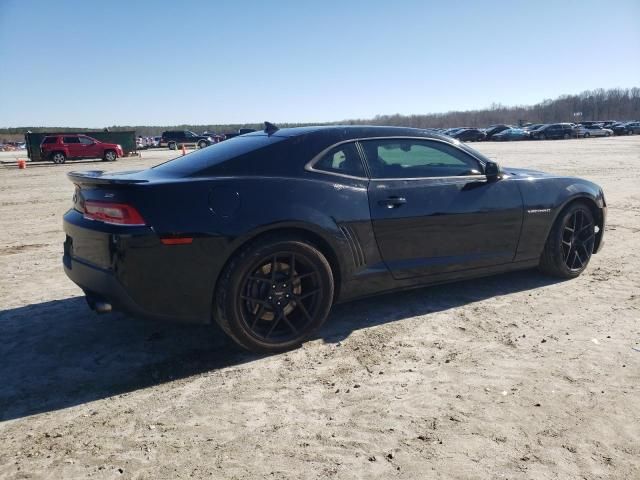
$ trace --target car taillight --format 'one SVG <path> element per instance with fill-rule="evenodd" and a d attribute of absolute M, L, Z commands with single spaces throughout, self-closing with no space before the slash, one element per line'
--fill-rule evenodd
<path fill-rule="evenodd" d="M 91 201 L 85 201 L 84 206 L 84 217 L 88 219 L 101 221 L 105 223 L 120 225 L 139 226 L 145 225 L 145 221 L 137 210 L 130 205 L 118 203 L 99 202 Z"/>

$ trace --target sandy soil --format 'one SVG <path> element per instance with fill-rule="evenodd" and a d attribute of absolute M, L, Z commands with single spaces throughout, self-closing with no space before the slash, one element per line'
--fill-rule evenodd
<path fill-rule="evenodd" d="M 0 478 L 288 478 L 395 478 L 640 479 L 640 136 L 620 138 L 476 145 L 478 149 L 504 164 L 582 176 L 602 184 L 610 207 L 605 247 L 579 279 L 560 283 L 531 271 L 378 297 L 336 307 L 319 335 L 297 351 L 265 358 L 238 351 L 215 327 L 190 327 L 144 322 L 118 315 L 96 316 L 87 309 L 79 291 L 64 275 L 60 261 L 63 238 L 60 215 L 71 205 L 72 187 L 64 175 L 72 169 L 126 169 L 151 165 L 168 156 L 169 152 L 146 152 L 141 159 L 126 159 L 113 164 L 32 165 L 21 171 L 10 165 L 0 169 Z"/>

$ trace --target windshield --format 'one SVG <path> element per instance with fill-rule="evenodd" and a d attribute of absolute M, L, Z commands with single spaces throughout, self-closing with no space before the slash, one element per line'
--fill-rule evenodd
<path fill-rule="evenodd" d="M 238 136 L 199 150 L 158 165 L 152 168 L 157 171 L 174 175 L 187 176 L 201 171 L 212 166 L 217 165 L 245 154 L 274 144 L 284 140 L 286 138 L 264 135 L 248 135 L 244 136 Z"/>

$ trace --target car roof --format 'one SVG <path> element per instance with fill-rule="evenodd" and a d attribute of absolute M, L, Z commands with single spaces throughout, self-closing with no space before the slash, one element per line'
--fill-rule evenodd
<path fill-rule="evenodd" d="M 272 136 L 289 138 L 306 135 L 316 135 L 339 138 L 343 140 L 392 136 L 425 137 L 442 139 L 447 137 L 435 133 L 431 130 L 403 127 L 378 126 L 364 125 L 333 125 L 329 126 L 311 126 L 287 128 L 281 128 L 271 134 Z M 253 132 L 244 135 L 246 136 L 255 136 L 268 135 L 264 130 Z"/>

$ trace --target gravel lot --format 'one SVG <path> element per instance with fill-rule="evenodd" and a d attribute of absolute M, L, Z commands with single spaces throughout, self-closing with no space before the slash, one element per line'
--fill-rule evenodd
<path fill-rule="evenodd" d="M 129 169 L 153 165 L 173 154 L 167 151 L 145 151 L 140 159 L 123 159 L 114 164 L 79 162 L 61 165 L 0 166 L 0 475 L 4 478 L 329 478 L 454 478 L 567 479 L 640 478 L 640 136 L 601 139 L 477 144 L 478 149 L 506 165 L 534 168 L 588 178 L 604 187 L 610 209 L 604 248 L 578 280 L 559 282 L 531 271 L 411 291 L 338 306 L 316 338 L 294 352 L 265 358 L 238 351 L 215 327 L 182 326 L 144 322 L 119 315 L 95 316 L 86 306 L 78 288 L 63 274 L 61 214 L 70 206 L 73 188 L 64 175 L 72 169 Z M 15 157 L 17 153 L 0 155 L 0 161 Z"/>

